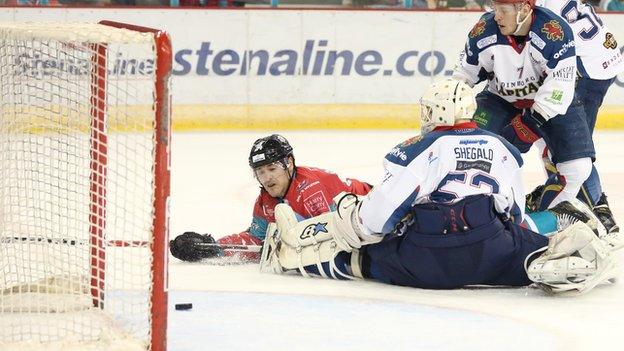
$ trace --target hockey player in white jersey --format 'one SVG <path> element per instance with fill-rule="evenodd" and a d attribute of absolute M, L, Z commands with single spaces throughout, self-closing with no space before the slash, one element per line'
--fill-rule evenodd
<path fill-rule="evenodd" d="M 277 205 L 275 213 L 277 227 L 269 227 L 261 261 L 262 270 L 280 273 L 289 271 L 335 278 L 364 277 L 387 283 L 424 288 L 447 289 L 476 284 L 522 286 L 536 282 L 549 291 L 585 291 L 613 277 L 616 262 L 608 245 L 597 237 L 587 223 L 598 229 L 599 221 L 594 217 L 581 220 L 548 238 L 519 225 L 523 218 L 524 198 L 520 170 L 522 159 L 518 150 L 501 137 L 480 129 L 471 121 L 476 105 L 472 89 L 462 82 L 449 80 L 431 86 L 421 100 L 422 135 L 403 142 L 389 152 L 384 161 L 385 177 L 365 198 L 343 193 L 335 198 L 336 211 L 298 222 L 292 209 L 286 204 Z M 563 210 L 559 219 L 582 212 L 571 203 L 564 202 L 556 207 Z"/>
<path fill-rule="evenodd" d="M 502 135 L 523 152 L 528 151 L 534 142 L 543 137 L 550 151 L 560 178 L 565 180 L 554 198 L 550 198 L 545 207 L 553 207 L 562 202 L 575 198 L 592 171 L 595 153 L 590 131 L 586 121 L 583 107 L 574 97 L 577 63 L 574 37 L 571 27 L 560 17 L 547 9 L 535 6 L 534 0 L 494 0 L 491 5 L 493 11 L 483 15 L 469 33 L 466 45 L 453 76 L 473 86 L 482 81 L 487 81 L 486 89 L 477 95 L 478 108 L 475 114 L 475 120 L 481 128 Z"/>
<path fill-rule="evenodd" d="M 563 18 L 570 26 L 573 32 L 576 44 L 577 66 L 579 77 L 608 81 L 607 87 L 611 85 L 615 77 L 624 71 L 624 57 L 614 35 L 596 13 L 592 6 L 580 0 L 536 0 L 536 5 L 546 8 Z M 602 99 L 596 103 L 599 107 Z"/>
<path fill-rule="evenodd" d="M 624 72 L 624 57 L 614 35 L 595 12 L 592 6 L 579 0 L 537 0 L 537 5 L 547 8 L 562 17 L 570 26 L 574 34 L 577 59 L 577 77 L 574 103 L 581 105 L 585 113 L 585 117 L 591 134 L 593 134 L 598 111 L 609 88 L 613 83 L 617 75 Z M 619 231 L 601 187 L 600 179 L 594 166 L 590 175 L 581 188 L 579 196 L 584 202 L 594 205 L 594 211 L 610 232 Z M 549 177 L 546 186 L 540 186 L 527 197 L 527 207 L 535 210 L 539 210 L 552 199 L 561 188 L 560 182 L 556 175 L 556 168 L 550 161 L 547 150 L 543 150 L 544 143 L 540 142 L 541 151 Z"/>

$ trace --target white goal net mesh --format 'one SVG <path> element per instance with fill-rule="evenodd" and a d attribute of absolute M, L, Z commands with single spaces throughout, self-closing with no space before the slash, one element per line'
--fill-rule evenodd
<path fill-rule="evenodd" d="M 131 340 L 141 349 L 149 349 L 150 337 L 152 281 L 152 240 L 154 212 L 155 116 L 155 35 L 95 24 L 0 24 L 0 350 L 41 343 L 65 349 L 71 344 L 113 345 L 121 340 Z M 132 349 L 129 344 L 119 349 Z"/>

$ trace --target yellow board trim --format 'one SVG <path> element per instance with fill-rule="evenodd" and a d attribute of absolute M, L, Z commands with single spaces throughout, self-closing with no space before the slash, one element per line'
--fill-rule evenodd
<path fill-rule="evenodd" d="M 308 104 L 286 105 L 192 105 L 176 104 L 173 108 L 173 131 L 231 130 L 299 130 L 318 129 L 323 130 L 332 129 L 419 129 L 419 110 L 418 105 L 403 104 Z M 624 106 L 603 106 L 599 114 L 596 129 L 607 130 L 624 129 Z"/>
<path fill-rule="evenodd" d="M 305 104 L 296 105 L 174 105 L 173 112 L 173 131 L 219 130 L 270 130 L 319 129 L 396 129 L 419 128 L 419 114 L 417 105 L 385 104 L 350 105 L 346 104 Z"/>
<path fill-rule="evenodd" d="M 596 129 L 611 130 L 624 129 L 624 106 L 603 106 L 600 110 L 598 116 L 596 125 Z"/>
<path fill-rule="evenodd" d="M 252 130 L 321 130 L 344 129 L 355 130 L 420 129 L 419 105 L 399 104 L 340 104 L 258 105 L 179 105 L 173 105 L 173 131 Z M 90 128 L 90 109 L 86 106 L 75 107 L 71 109 L 53 105 L 38 107 L 34 106 L 3 110 L 1 115 L 5 120 L 10 121 L 12 130 L 17 132 L 36 133 L 70 130 L 88 132 Z M 109 132 L 141 132 L 150 130 L 153 126 L 153 105 L 138 105 L 136 106 L 113 106 L 107 112 Z M 601 109 L 596 129 L 607 130 L 624 129 L 624 106 L 606 106 Z"/>
<path fill-rule="evenodd" d="M 84 134 L 90 134 L 92 127 L 92 114 L 97 113 L 87 104 L 73 104 L 69 105 L 49 104 L 38 105 L 18 105 L 12 108 L 7 107 L 0 111 L 0 117 L 5 121 L 4 128 L 5 132 L 35 134 L 69 134 L 73 133 Z M 112 105 L 106 111 L 106 122 L 105 132 L 147 132 L 154 129 L 154 105 Z"/>

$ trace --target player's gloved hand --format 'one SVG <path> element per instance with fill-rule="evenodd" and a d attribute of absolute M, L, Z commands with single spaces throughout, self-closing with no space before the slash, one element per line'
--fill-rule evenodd
<path fill-rule="evenodd" d="M 534 100 L 532 99 L 522 99 L 515 101 L 513 104 L 514 107 L 520 110 L 530 109 L 533 105 L 534 104 Z"/>
<path fill-rule="evenodd" d="M 224 245 L 257 245 L 262 246 L 264 241 L 252 235 L 248 232 L 245 231 L 240 233 L 228 235 L 217 240 L 217 243 Z M 256 261 L 260 259 L 261 252 L 252 252 L 229 250 L 225 249 L 222 253 L 226 256 L 236 256 L 242 260 L 251 261 Z"/>
<path fill-rule="evenodd" d="M 546 121 L 540 114 L 530 109 L 525 109 L 524 113 L 515 117 L 511 120 L 510 124 L 504 127 L 501 132 L 502 136 L 515 146 L 523 153 L 527 152 L 533 143 L 542 137 L 542 133 L 541 128 Z"/>
<path fill-rule="evenodd" d="M 209 234 L 201 234 L 194 232 L 185 232 L 169 242 L 170 251 L 173 256 L 183 261 L 194 262 L 207 258 L 217 257 L 223 255 L 223 250 L 216 243 L 215 239 Z"/>

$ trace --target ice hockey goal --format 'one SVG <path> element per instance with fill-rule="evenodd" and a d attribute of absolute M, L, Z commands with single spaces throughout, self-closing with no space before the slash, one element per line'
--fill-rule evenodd
<path fill-rule="evenodd" d="M 1 23 L 0 29 L 0 350 L 44 349 L 49 350 L 165 350 L 167 301 L 166 284 L 167 203 L 169 196 L 170 97 L 171 45 L 166 32 L 103 20 L 98 24 L 40 23 Z"/>

